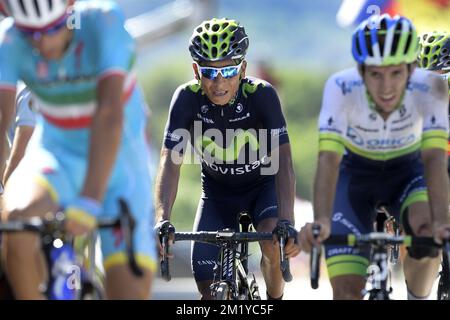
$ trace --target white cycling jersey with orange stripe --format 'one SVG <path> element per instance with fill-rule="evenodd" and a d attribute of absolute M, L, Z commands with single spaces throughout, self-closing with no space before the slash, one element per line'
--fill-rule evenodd
<path fill-rule="evenodd" d="M 444 96 L 438 91 L 440 77 L 431 72 L 419 69 L 415 70 L 410 78 L 405 91 L 403 99 L 398 108 L 385 120 L 376 111 L 368 93 L 362 78 L 355 67 L 335 74 L 327 81 L 324 92 L 323 103 L 319 120 L 319 147 L 321 151 L 332 151 L 350 156 L 344 157 L 369 164 L 373 162 L 406 160 L 424 149 L 433 148 L 447 149 L 448 127 L 448 96 Z"/>

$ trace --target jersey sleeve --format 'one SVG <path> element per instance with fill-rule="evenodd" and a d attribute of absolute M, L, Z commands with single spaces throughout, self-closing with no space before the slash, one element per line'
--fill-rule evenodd
<path fill-rule="evenodd" d="M 423 95 L 427 100 L 422 103 L 423 123 L 423 128 L 421 150 L 435 148 L 447 150 L 449 125 L 448 118 L 448 103 L 449 99 L 447 82 L 438 77 L 433 75 L 432 80 L 433 84 L 429 87 L 431 88 L 430 94 Z"/>
<path fill-rule="evenodd" d="M 135 42 L 125 28 L 125 18 L 123 13 L 119 7 L 115 4 L 107 4 L 110 6 L 103 10 L 99 10 L 94 21 L 97 31 L 98 53 L 98 65 L 99 78 L 111 73 L 127 73 L 131 68 L 135 59 Z"/>
<path fill-rule="evenodd" d="M 345 147 L 345 136 L 347 129 L 347 117 L 344 109 L 343 96 L 342 91 L 336 81 L 336 77 L 332 76 L 325 84 L 321 109 L 320 113 L 318 126 L 319 130 L 319 151 L 330 151 L 335 152 L 341 155 L 344 153 Z"/>
<path fill-rule="evenodd" d="M 262 84 L 258 84 L 264 86 L 259 89 L 258 102 L 257 111 L 258 109 L 262 122 L 263 128 L 268 130 L 271 137 L 271 145 L 274 146 L 274 139 L 278 139 L 278 145 L 280 146 L 286 143 L 289 143 L 289 138 L 287 129 L 287 125 L 283 114 L 280 101 L 277 92 L 269 83 L 265 82 Z"/>
<path fill-rule="evenodd" d="M 168 118 L 165 129 L 163 144 L 166 148 L 177 151 L 182 154 L 185 153 L 190 134 L 190 129 L 193 123 L 192 108 L 195 102 L 192 95 L 188 93 L 185 86 L 180 86 L 174 93 L 171 102 Z"/>
<path fill-rule="evenodd" d="M 36 122 L 36 117 L 35 112 L 31 109 L 32 97 L 31 92 L 27 89 L 23 89 L 19 94 L 17 98 L 16 107 L 16 116 L 15 121 L 16 127 L 23 126 L 29 126 L 34 127 Z"/>

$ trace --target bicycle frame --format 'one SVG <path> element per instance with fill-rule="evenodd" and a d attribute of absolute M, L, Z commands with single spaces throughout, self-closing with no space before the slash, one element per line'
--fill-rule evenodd
<path fill-rule="evenodd" d="M 174 232 L 173 226 L 159 231 L 159 237 L 162 244 L 164 254 L 161 261 L 161 271 L 162 277 L 168 281 L 171 279 L 168 256 L 169 250 L 168 240 L 170 232 L 174 235 L 174 242 L 185 240 L 194 241 L 216 245 L 220 247 L 220 252 L 219 261 L 214 270 L 215 275 L 213 283 L 211 286 L 212 294 L 217 300 L 222 299 L 260 299 L 258 288 L 254 275 L 248 273 L 248 242 L 260 241 L 273 239 L 272 233 L 268 232 L 235 232 L 230 229 L 221 230 L 213 232 L 199 231 L 201 232 Z M 288 260 L 283 253 L 280 257 L 280 263 L 282 267 L 282 273 L 283 277 L 288 283 L 292 278 L 290 272 Z M 280 231 L 276 235 L 280 234 L 287 235 L 287 231 L 280 226 Z M 285 242 L 279 238 L 280 250 L 283 250 Z"/>
<path fill-rule="evenodd" d="M 67 288 L 71 290 L 64 290 L 68 283 L 62 278 L 70 277 L 74 267 L 79 268 L 79 274 L 75 274 L 75 281 L 80 281 L 80 285 L 84 285 L 83 280 L 87 282 L 91 281 L 91 274 L 81 266 L 77 265 L 73 248 L 68 243 L 72 240 L 63 233 L 63 225 L 65 218 L 63 212 L 59 212 L 50 218 L 44 219 L 34 217 L 26 221 L 13 221 L 4 223 L 0 223 L 0 232 L 22 232 L 26 231 L 36 233 L 40 235 L 43 252 L 47 265 L 48 278 L 45 289 L 43 292 L 47 298 L 59 300 L 69 300 L 82 298 L 83 288 Z M 124 235 L 128 260 L 130 268 L 136 276 L 142 276 L 142 271 L 138 266 L 135 259 L 132 237 L 134 230 L 134 220 L 127 204 L 123 199 L 119 199 L 120 210 L 121 209 L 119 218 L 109 219 L 97 219 L 97 228 L 108 228 L 121 227 L 124 231 Z M 97 288 L 95 283 L 90 283 L 95 290 Z"/>

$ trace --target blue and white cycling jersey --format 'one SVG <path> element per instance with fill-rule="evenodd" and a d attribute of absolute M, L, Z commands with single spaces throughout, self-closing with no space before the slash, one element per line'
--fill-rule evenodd
<path fill-rule="evenodd" d="M 123 91 L 124 117 L 122 139 L 103 202 L 103 214 L 116 216 L 119 212 L 118 198 L 122 198 L 127 201 L 137 223 L 134 236 L 138 263 L 154 270 L 156 266 L 153 234 L 151 227 L 153 223 L 152 186 L 149 170 L 149 157 L 145 134 L 147 111 L 143 95 L 138 87 L 133 69 L 135 58 L 135 43 L 124 27 L 125 20 L 122 12 L 114 1 L 77 1 L 71 14 L 75 22 L 71 40 L 63 56 L 58 60 L 46 60 L 39 53 L 15 26 L 12 18 L 7 18 L 0 23 L 0 90 L 15 90 L 17 81 L 22 79 L 36 99 L 38 110 L 42 117 L 38 117 L 36 128 L 27 150 L 27 154 L 10 178 L 11 193 L 20 193 L 27 186 L 34 182 L 46 188 L 55 202 L 64 207 L 79 196 L 84 183 L 87 170 L 91 120 L 97 108 L 97 85 L 101 79 L 113 74 L 120 74 L 126 77 Z M 105 268 L 113 264 L 127 263 L 123 235 L 116 231 L 102 230 L 101 234 Z"/>

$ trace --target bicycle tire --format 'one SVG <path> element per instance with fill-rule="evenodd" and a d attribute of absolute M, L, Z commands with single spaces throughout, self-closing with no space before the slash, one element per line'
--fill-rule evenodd
<path fill-rule="evenodd" d="M 226 282 L 222 282 L 218 284 L 215 293 L 215 300 L 232 300 L 230 297 L 230 295 L 231 291 L 229 286 Z"/>
<path fill-rule="evenodd" d="M 450 276 L 449 272 L 448 259 L 444 250 L 443 252 L 442 259 L 442 269 L 440 273 L 439 274 L 440 276 L 438 285 L 437 296 L 437 300 L 450 300 Z"/>

